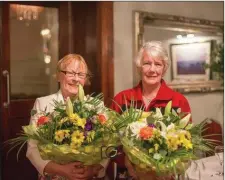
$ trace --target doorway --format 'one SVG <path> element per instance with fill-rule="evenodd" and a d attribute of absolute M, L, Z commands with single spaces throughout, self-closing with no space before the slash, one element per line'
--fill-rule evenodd
<path fill-rule="evenodd" d="M 8 2 L 1 2 L 1 8 L 0 12 L 1 22 L 1 46 L 0 44 L 1 52 L 0 62 L 1 64 L 1 78 L 0 82 L 1 86 L 1 143 L 9 139 L 17 137 L 19 132 L 21 132 L 21 127 L 25 125 L 29 124 L 30 112 L 37 97 L 44 96 L 53 93 L 59 89 L 57 83 L 54 79 L 56 66 L 59 56 L 58 44 L 59 25 L 58 20 L 59 8 L 53 4 L 51 7 L 43 5 L 34 5 L 17 2 L 12 3 Z M 9 146 L 4 146 L 1 150 L 2 177 L 4 180 L 23 179 L 37 179 L 37 172 L 26 157 L 26 146 L 23 147 L 17 162 L 17 154 L 19 147 L 16 148 L 7 154 L 10 148 Z"/>
<path fill-rule="evenodd" d="M 68 53 L 77 53 L 83 56 L 94 75 L 91 86 L 87 88 L 87 93 L 95 92 L 97 93 L 102 92 L 105 96 L 105 101 L 108 106 L 114 94 L 113 69 L 113 2 L 21 2 L 0 2 L 0 95 L 0 132 L 1 144 L 7 140 L 18 136 L 22 126 L 29 124 L 30 112 L 37 97 L 48 95 L 54 93 L 58 90 L 58 86 L 55 80 L 55 70 L 57 61 Z M 37 179 L 37 171 L 26 157 L 26 146 L 20 151 L 18 162 L 16 155 L 19 148 L 15 148 L 7 157 L 9 147 L 1 148 L 1 178 L 4 180 L 33 180 Z M 23 14 L 21 8 L 26 8 L 28 13 Z M 26 7 L 16 6 L 16 5 L 23 5 Z M 34 13 L 30 9 L 35 9 Z"/>

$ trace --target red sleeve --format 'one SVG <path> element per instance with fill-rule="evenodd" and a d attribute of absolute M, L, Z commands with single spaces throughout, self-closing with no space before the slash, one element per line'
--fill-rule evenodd
<path fill-rule="evenodd" d="M 181 112 L 191 113 L 190 105 L 189 104 L 187 99 L 182 95 L 182 97 L 179 104 L 180 104 Z M 191 116 L 190 122 L 192 122 L 192 118 Z"/>
<path fill-rule="evenodd" d="M 186 98 L 184 96 L 183 98 L 180 102 L 180 107 L 182 112 L 191 112 L 191 110 L 188 102 Z"/>
<path fill-rule="evenodd" d="M 122 109 L 121 111 L 122 106 L 124 103 L 124 94 L 125 93 L 121 92 L 119 93 L 114 97 L 111 105 L 110 108 L 115 111 L 119 113 L 122 113 Z"/>
<path fill-rule="evenodd" d="M 110 107 L 111 109 L 119 113 L 121 112 L 120 108 L 122 104 L 121 99 L 119 95 L 118 93 L 118 95 L 114 97 L 112 103 Z"/>

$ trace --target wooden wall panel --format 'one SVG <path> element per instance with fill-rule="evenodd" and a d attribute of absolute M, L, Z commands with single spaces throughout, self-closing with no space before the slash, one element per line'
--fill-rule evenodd
<path fill-rule="evenodd" d="M 91 72 L 93 73 L 93 77 L 91 79 L 91 85 L 84 88 L 87 94 L 95 92 L 96 94 L 102 92 L 103 92 L 105 99 L 105 103 L 110 106 L 114 93 L 114 80 L 113 45 L 113 2 L 72 2 L 72 26 L 73 36 L 72 34 L 73 42 L 73 49 L 74 53 L 81 54 L 85 59 Z"/>
<path fill-rule="evenodd" d="M 114 67 L 113 52 L 114 54 L 113 47 L 113 2 L 98 2 L 97 9 L 97 37 L 98 41 L 97 43 L 97 47 L 100 47 L 97 56 L 97 61 L 99 65 L 100 63 L 101 74 L 101 83 L 102 81 L 101 88 L 102 92 L 104 92 L 105 102 L 108 105 L 110 105 L 112 101 L 110 100 L 113 98 L 114 92 Z"/>
<path fill-rule="evenodd" d="M 93 92 L 98 93 L 102 92 L 101 91 L 101 82 L 99 79 L 100 74 L 99 67 L 99 66 L 96 61 L 97 57 L 97 53 L 98 49 L 97 46 L 96 25 L 96 6 L 97 2 L 73 2 L 72 7 L 72 16 L 73 22 L 72 20 L 73 34 L 73 47 L 74 53 L 77 53 L 82 55 L 87 63 L 88 66 L 93 75 L 93 77 L 89 80 L 91 81 L 91 85 L 85 87 L 85 93 L 89 94 Z"/>
<path fill-rule="evenodd" d="M 69 53 L 69 35 L 69 21 L 68 10 L 69 10 L 68 6 L 68 2 L 60 2 L 59 11 L 59 59 L 63 58 L 63 57 Z"/>

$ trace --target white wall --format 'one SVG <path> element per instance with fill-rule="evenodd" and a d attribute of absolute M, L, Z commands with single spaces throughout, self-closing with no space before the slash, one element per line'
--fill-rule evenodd
<path fill-rule="evenodd" d="M 133 62 L 133 21 L 132 16 L 134 10 L 145 11 L 164 14 L 177 15 L 188 17 L 205 19 L 212 20 L 223 21 L 223 2 L 114 2 L 114 65 L 115 71 L 114 76 L 115 82 L 115 88 L 114 90 L 115 94 L 122 90 L 133 87 L 133 76 L 132 72 Z M 216 93 L 208 93 L 184 94 L 189 101 L 192 111 L 193 121 L 197 122 L 201 121 L 207 117 L 214 118 L 222 124 L 223 122 L 223 92 L 218 92 Z"/>

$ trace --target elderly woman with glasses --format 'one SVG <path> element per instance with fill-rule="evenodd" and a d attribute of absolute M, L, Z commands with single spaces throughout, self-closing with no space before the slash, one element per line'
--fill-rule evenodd
<path fill-rule="evenodd" d="M 182 112 L 190 112 L 189 104 L 186 98 L 181 94 L 172 90 L 172 89 L 167 86 L 163 78 L 168 68 L 169 64 L 169 58 L 166 50 L 163 46 L 161 42 L 157 41 L 151 41 L 145 43 L 140 50 L 136 59 L 135 62 L 136 67 L 141 79 L 141 80 L 137 86 L 133 88 L 125 90 L 117 94 L 114 98 L 115 104 L 114 101 L 111 107 L 112 108 L 121 114 L 121 110 L 117 104 L 119 104 L 124 111 L 126 107 L 126 100 L 127 102 L 128 106 L 132 99 L 136 101 L 139 108 L 143 106 L 145 111 L 154 111 L 156 107 L 161 107 L 161 110 L 163 110 L 168 102 L 172 100 L 172 108 L 176 110 L 179 108 Z M 119 169 L 124 169 L 124 162 L 126 166 L 130 175 L 137 178 L 138 176 L 145 177 L 148 179 L 156 179 L 154 173 L 138 175 L 134 170 L 132 165 L 127 158 L 120 157 L 116 159 Z"/>
<path fill-rule="evenodd" d="M 80 55 L 76 54 L 69 54 L 60 60 L 57 65 L 57 79 L 60 84 L 60 90 L 56 93 L 48 96 L 37 98 L 34 105 L 33 109 L 38 111 L 36 112 L 44 111 L 45 109 L 49 112 L 53 111 L 54 107 L 52 103 L 53 99 L 64 102 L 67 97 L 73 97 L 77 95 L 78 91 L 78 84 L 84 85 L 86 84 L 90 84 L 89 78 L 90 74 L 86 63 L 84 59 Z M 46 177 L 52 176 L 52 179 L 56 179 L 60 177 L 64 177 L 69 180 L 73 180 L 77 179 L 81 180 L 90 179 L 97 176 L 100 178 L 104 177 L 105 171 L 105 167 L 107 164 L 107 160 L 100 162 L 102 163 L 97 165 L 91 166 L 84 166 L 79 162 L 75 162 L 63 165 L 54 162 L 49 160 L 44 160 L 42 159 L 38 150 L 36 142 L 32 140 L 28 142 L 27 154 L 26 155 L 31 162 L 33 164 L 40 174 L 40 179 L 50 179 Z M 38 120 L 31 116 L 30 124 L 34 123 L 34 122 Z"/>

